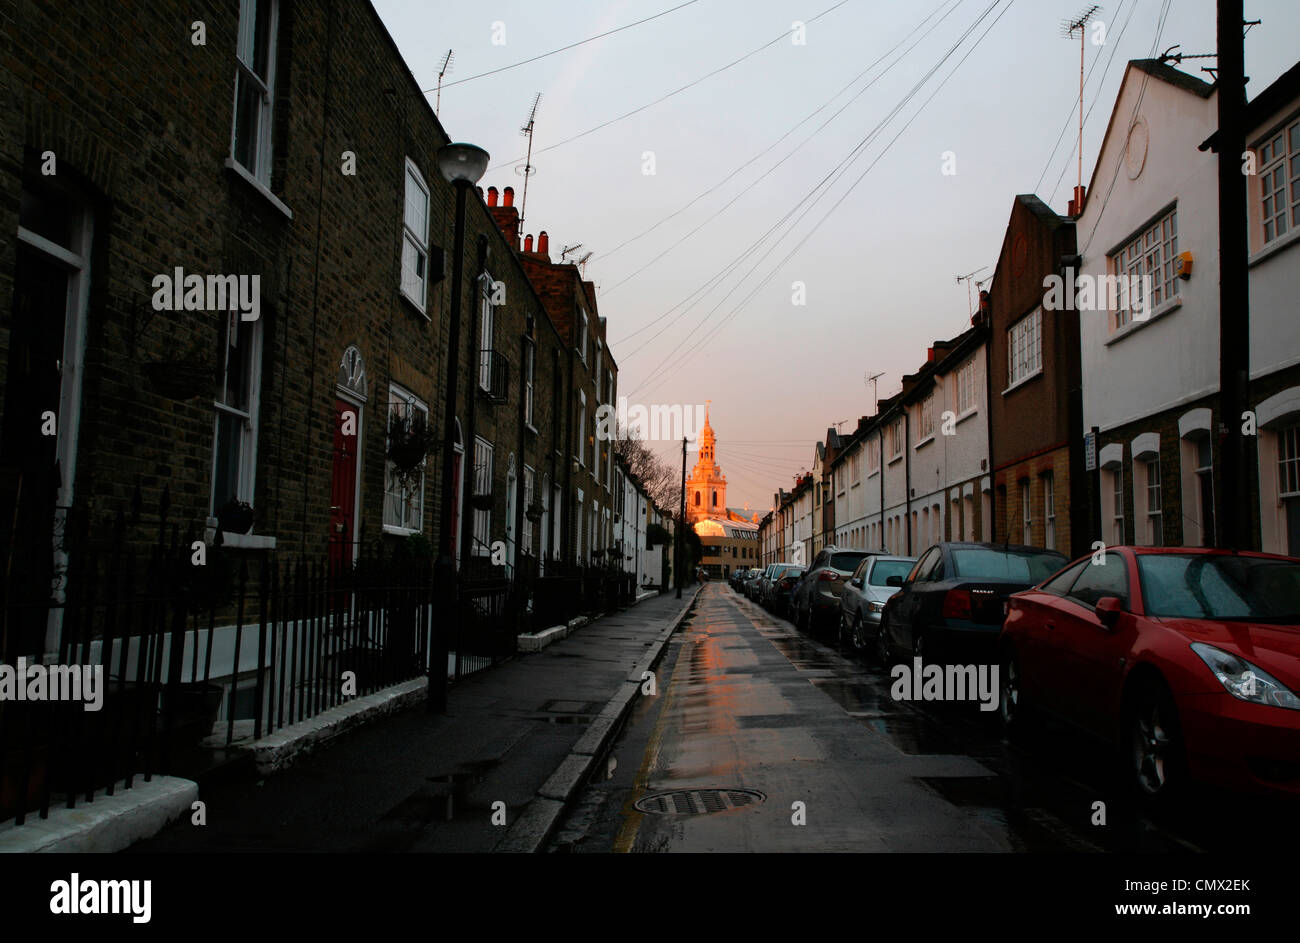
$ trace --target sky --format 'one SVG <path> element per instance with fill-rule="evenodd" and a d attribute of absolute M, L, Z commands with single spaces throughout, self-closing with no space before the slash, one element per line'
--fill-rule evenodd
<path fill-rule="evenodd" d="M 1034 193 L 1063 215 L 1076 177 L 1080 36 L 1064 37 L 1061 26 L 1091 6 L 1078 0 L 592 0 L 466 3 L 372 0 L 431 104 L 444 56 L 455 51 L 441 94 L 439 117 L 453 139 L 478 144 L 493 156 L 481 186 L 523 190 L 527 140 L 520 132 L 539 93 L 523 232 L 549 234 L 552 258 L 580 243 L 570 259 L 592 253 L 586 266 L 619 370 L 618 393 L 635 406 L 711 403 L 718 459 L 728 479 L 728 504 L 767 510 L 775 493 L 812 465 L 815 445 L 835 423 L 846 433 L 874 409 L 871 374 L 880 399 L 898 392 L 902 375 L 917 370 L 932 343 L 966 330 L 978 282 L 991 278 L 1015 194 Z M 1084 47 L 1083 182 L 1088 183 L 1127 61 L 1174 50 L 1189 55 L 1214 52 L 1214 0 L 1111 0 L 1094 13 Z M 1300 7 L 1295 0 L 1245 0 L 1246 18 L 1263 20 L 1245 35 L 1247 94 L 1252 98 L 1295 63 Z M 1176 67 L 1204 78 L 1212 59 L 1187 59 Z M 675 465 L 679 440 L 649 444 Z"/>

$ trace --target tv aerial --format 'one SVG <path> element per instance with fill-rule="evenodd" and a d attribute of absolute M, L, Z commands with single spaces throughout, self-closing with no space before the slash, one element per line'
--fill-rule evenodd
<path fill-rule="evenodd" d="M 436 102 L 435 107 L 435 113 L 440 113 L 440 94 L 443 77 L 451 70 L 452 63 L 454 56 L 454 50 L 449 49 L 446 54 L 443 62 L 438 74 Z"/>
<path fill-rule="evenodd" d="M 526 159 L 524 164 L 515 168 L 515 172 L 524 177 L 524 184 L 520 210 L 519 224 L 521 232 L 524 223 L 528 188 L 528 178 L 536 172 L 536 168 L 531 164 L 531 158 L 536 116 L 542 95 L 539 91 L 535 97 L 533 104 L 526 122 L 520 130 L 520 133 L 528 138 L 528 145 Z"/>

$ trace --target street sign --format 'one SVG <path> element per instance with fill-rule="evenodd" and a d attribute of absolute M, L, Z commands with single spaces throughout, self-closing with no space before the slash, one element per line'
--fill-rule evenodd
<path fill-rule="evenodd" d="M 1097 466 L 1096 436 L 1093 432 L 1085 433 L 1085 471 L 1092 472 L 1096 470 Z"/>

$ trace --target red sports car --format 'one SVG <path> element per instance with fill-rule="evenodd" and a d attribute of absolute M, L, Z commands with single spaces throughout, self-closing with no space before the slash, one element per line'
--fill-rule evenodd
<path fill-rule="evenodd" d="M 1023 725 L 1027 710 L 1049 713 L 1118 745 L 1135 784 L 1146 796 L 1163 798 L 1180 791 L 1187 778 L 1235 788 L 1300 796 L 1300 623 L 1300 558 L 1194 548 L 1113 547 L 1075 562 L 1037 586 L 1010 596 L 1001 637 L 1000 710 L 1010 732 Z"/>

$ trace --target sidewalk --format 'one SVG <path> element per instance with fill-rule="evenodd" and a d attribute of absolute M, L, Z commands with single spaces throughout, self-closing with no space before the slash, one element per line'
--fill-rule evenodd
<path fill-rule="evenodd" d="M 195 827 L 188 815 L 150 839 L 134 844 L 130 852 L 235 851 L 487 852 L 540 850 L 563 809 L 563 804 L 596 765 L 640 689 L 641 672 L 655 661 L 700 588 L 694 585 L 678 600 L 672 590 L 592 622 L 562 641 L 466 679 L 450 688 L 446 715 L 429 714 L 424 702 L 344 735 L 265 780 L 245 779 L 200 785 L 208 824 Z"/>

